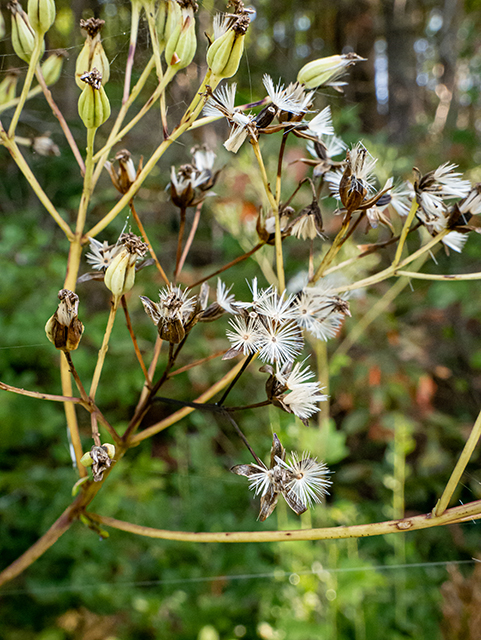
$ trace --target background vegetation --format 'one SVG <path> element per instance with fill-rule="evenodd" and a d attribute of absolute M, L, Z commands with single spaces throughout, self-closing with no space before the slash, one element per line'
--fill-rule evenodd
<path fill-rule="evenodd" d="M 439 497 L 481 405 L 481 300 L 478 283 L 411 283 L 390 302 L 394 281 L 387 281 L 351 300 L 351 313 L 358 321 L 375 308 L 374 319 L 359 337 L 352 334 L 354 322 L 347 320 L 340 336 L 310 358 L 325 373 L 328 361 L 330 404 L 308 431 L 291 417 L 273 410 L 268 419 L 287 449 L 310 450 L 326 461 L 335 473 L 329 502 L 298 519 L 282 503 L 266 524 L 256 522 L 257 506 L 244 483 L 227 470 L 246 458 L 240 442 L 220 418 L 199 412 L 128 453 L 94 503 L 96 511 L 149 526 L 194 531 L 249 530 L 353 524 L 429 512 Z M 151 541 L 113 530 L 106 541 L 78 524 L 1 594 L 0 629 L 5 640 L 123 639 L 230 640 L 237 638 L 281 640 L 392 638 L 477 638 L 481 573 L 472 560 L 479 552 L 479 523 L 473 522 L 395 536 L 343 541 L 220 545 Z M 264 72 L 290 82 L 304 62 L 315 57 L 354 50 L 369 61 L 354 68 L 345 96 L 333 97 L 336 130 L 349 144 L 361 138 L 386 172 L 409 178 L 413 165 L 425 172 L 445 161 L 457 162 L 474 182 L 480 181 L 481 2 L 324 1 L 258 0 L 244 60 L 236 79 L 243 102 L 263 96 L 259 89 Z M 67 244 L 3 149 L 0 153 L 0 337 L 0 380 L 19 387 L 60 393 L 57 355 L 45 339 L 44 328 L 64 276 Z M 76 475 L 71 464 L 61 407 L 10 394 L 0 395 L 0 543 L 3 568 L 38 539 L 69 502 Z M 62 2 L 57 1 L 58 21 L 48 35 L 48 48 L 65 48 L 69 54 L 54 96 L 80 139 L 84 134 L 76 119 L 78 91 L 72 79 L 76 56 L 82 44 L 77 20 L 95 15 L 107 20 L 103 35 L 114 79 L 107 88 L 113 108 L 121 104 L 121 74 L 128 50 L 129 3 Z M 83 185 L 56 121 L 40 98 L 31 101 L 22 118 L 21 135 L 37 135 L 48 129 L 61 150 L 61 157 L 28 156 L 30 163 L 58 209 L 68 217 L 77 205 Z M 122 322 L 116 322 L 98 399 L 113 424 L 127 423 L 143 381 Z M 258 210 L 258 191 L 248 148 L 234 159 L 222 149 L 225 124 L 192 133 L 192 143 L 208 142 L 225 168 L 215 189 L 226 212 L 237 209 L 247 226 Z M 195 247 L 182 276 L 186 285 L 238 255 L 245 228 L 233 240 L 207 201 Z M 177 214 L 164 191 L 170 175 L 164 163 L 142 189 L 139 209 L 153 239 L 166 255 L 175 256 Z M 91 282 L 80 285 L 81 319 L 87 328 L 75 365 L 87 376 L 103 334 L 109 294 Z M 201 373 L 195 369 L 171 380 L 172 396 L 188 400 L 218 379 L 221 365 L 215 360 Z M 425 269 L 443 273 L 479 270 L 480 238 L 471 236 L 462 255 L 438 256 Z M 123 143 L 137 155 L 153 150 L 152 130 L 161 129 L 156 109 Z M 198 82 L 190 70 L 177 78 L 169 93 L 171 122 Z M 481 476 L 476 453 L 455 496 L 458 502 L 481 498 Z M 225 335 L 207 324 L 189 353 L 199 358 L 226 347 Z M 243 426 L 257 451 L 268 454 L 265 433 L 255 413 L 243 416 Z M 234 400 L 256 395 L 263 378 L 255 373 L 231 394 Z M 100 215 L 116 196 L 107 175 L 93 205 Z M 141 342 L 152 341 L 152 325 L 138 306 L 133 314 Z M 252 260 L 229 273 L 228 283 L 257 276 L 260 267 Z M 2 71 L 19 64 L 7 39 L 2 44 Z M 208 28 L 215 7 L 209 0 L 201 5 L 199 34 Z M 148 57 L 147 29 L 143 25 L 135 72 Z M 154 297 L 159 283 L 147 269 L 138 276 Z M 178 145 L 168 158 L 173 163 L 186 162 L 186 147 Z M 148 417 L 153 424 L 171 411 L 159 403 Z M 107 233 L 114 242 L 126 220 L 118 218 Z M 295 163 L 291 168 L 293 185 L 305 170 Z M 199 47 L 197 72 L 200 77 L 205 49 Z M 361 231 L 355 242 L 372 242 L 378 231 L 366 238 Z M 90 426 L 86 421 L 81 430 L 88 443 Z M 300 148 L 291 151 L 291 161 L 303 155 Z M 290 246 L 290 259 L 296 261 L 296 247 Z M 387 263 L 389 255 L 371 259 Z"/>

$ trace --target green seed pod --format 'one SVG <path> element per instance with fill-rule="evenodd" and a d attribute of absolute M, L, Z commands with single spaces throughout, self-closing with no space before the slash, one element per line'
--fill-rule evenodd
<path fill-rule="evenodd" d="M 28 15 L 31 26 L 42 37 L 49 29 L 55 21 L 56 9 L 54 0 L 28 0 Z"/>
<path fill-rule="evenodd" d="M 24 61 L 29 63 L 35 44 L 35 33 L 30 24 L 28 17 L 17 0 L 13 0 L 8 6 L 12 14 L 12 24 L 11 35 L 13 48 L 17 56 Z"/>
<path fill-rule="evenodd" d="M 60 50 L 55 52 L 47 58 L 41 67 L 42 74 L 47 85 L 52 85 L 56 83 L 60 77 L 66 52 Z"/>
<path fill-rule="evenodd" d="M 81 457 L 80 462 L 81 464 L 86 467 L 92 466 L 93 462 L 90 452 L 87 452 Z"/>
<path fill-rule="evenodd" d="M 215 40 L 209 48 L 207 54 L 207 63 L 213 74 L 218 78 L 231 78 L 237 71 L 243 54 L 245 34 L 237 32 L 233 29 L 229 29 L 221 36 Z"/>
<path fill-rule="evenodd" d="M 100 31 L 104 24 L 103 20 L 92 18 L 88 20 L 81 20 L 80 24 L 82 31 L 86 32 L 86 40 L 76 62 L 76 70 L 75 77 L 77 85 L 83 90 L 84 85 L 81 80 L 81 76 L 91 71 L 95 68 L 99 71 L 102 77 L 101 83 L 104 85 L 108 82 L 110 74 L 110 65 L 101 41 L 100 35 Z"/>
<path fill-rule="evenodd" d="M 16 98 L 16 88 L 18 80 L 19 72 L 14 69 L 8 71 L 6 76 L 4 78 L 0 83 L 0 105 L 5 104 Z"/>
<path fill-rule="evenodd" d="M 304 65 L 299 72 L 297 78 L 298 82 L 304 85 L 307 89 L 311 89 L 333 82 L 343 74 L 346 68 L 364 59 L 353 52 L 348 54 L 336 55 L 318 59 Z"/>
<path fill-rule="evenodd" d="M 122 296 L 133 287 L 135 279 L 135 269 L 136 255 L 131 253 L 127 248 L 123 248 L 113 259 L 105 273 L 104 282 L 107 288 L 112 292 L 114 296 Z"/>
<path fill-rule="evenodd" d="M 101 84 L 100 79 L 100 74 L 96 73 L 96 68 L 93 71 L 82 76 L 87 84 L 83 90 L 78 103 L 78 112 L 86 128 L 90 129 L 94 129 L 99 127 L 109 118 L 111 110 L 109 101 L 104 89 Z"/>
<path fill-rule="evenodd" d="M 168 65 L 176 70 L 182 69 L 188 66 L 192 61 L 195 54 L 197 43 L 195 28 L 195 20 L 193 16 L 193 12 L 190 11 L 186 16 L 182 24 L 178 24 L 170 36 L 166 45 L 165 52 L 165 59 Z"/>
<path fill-rule="evenodd" d="M 165 47 L 165 46 L 171 35 L 177 26 L 182 24 L 182 12 L 177 0 L 161 0 L 159 5 L 157 17 L 157 33 L 160 45 Z"/>

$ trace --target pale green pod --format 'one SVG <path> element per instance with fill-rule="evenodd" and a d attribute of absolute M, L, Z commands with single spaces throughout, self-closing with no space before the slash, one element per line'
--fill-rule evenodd
<path fill-rule="evenodd" d="M 83 466 L 87 467 L 92 466 L 93 462 L 90 452 L 86 452 L 82 457 L 80 460 L 80 462 Z"/>
<path fill-rule="evenodd" d="M 16 89 L 18 81 L 18 72 L 8 72 L 4 79 L 0 83 L 0 105 L 5 104 L 16 98 Z"/>
<path fill-rule="evenodd" d="M 55 0 L 28 0 L 28 6 L 27 11 L 29 20 L 32 27 L 41 37 L 50 29 L 55 20 L 56 13 Z"/>
<path fill-rule="evenodd" d="M 107 120 L 110 115 L 110 103 L 103 87 L 96 89 L 88 83 L 84 88 L 78 102 L 78 112 L 86 128 L 90 129 L 94 129 L 99 127 Z"/>
<path fill-rule="evenodd" d="M 56 83 L 60 77 L 63 65 L 64 58 L 64 54 L 61 52 L 55 53 L 49 56 L 41 66 L 42 74 L 47 85 L 52 85 Z"/>
<path fill-rule="evenodd" d="M 165 49 L 165 59 L 168 65 L 177 70 L 187 67 L 192 61 L 196 51 L 197 43 L 195 28 L 195 21 L 192 15 L 188 15 L 185 19 L 183 25 L 178 25 L 170 36 Z"/>
<path fill-rule="evenodd" d="M 243 52 L 245 34 L 236 32 L 230 29 L 214 41 L 208 50 L 207 55 L 207 63 L 213 74 L 218 78 L 230 78 L 237 72 Z"/>
<path fill-rule="evenodd" d="M 135 257 L 132 264 L 132 255 L 125 247 L 121 252 L 116 255 L 107 269 L 105 273 L 104 280 L 105 286 L 111 291 L 114 296 L 122 296 L 133 287 L 135 279 Z"/>
<path fill-rule="evenodd" d="M 27 15 L 18 4 L 12 3 L 11 9 L 12 13 L 12 27 L 11 32 L 12 46 L 17 56 L 29 64 L 35 45 L 35 34 L 29 23 Z"/>

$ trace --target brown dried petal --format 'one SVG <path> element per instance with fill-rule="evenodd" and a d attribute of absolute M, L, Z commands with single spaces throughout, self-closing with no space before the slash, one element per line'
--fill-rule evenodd
<path fill-rule="evenodd" d="M 258 518 L 259 521 L 265 521 L 272 513 L 276 507 L 279 495 L 271 486 L 265 495 L 261 496 L 260 505 L 260 510 Z"/>
<path fill-rule="evenodd" d="M 297 515 L 301 515 L 303 513 L 307 511 L 308 507 L 291 491 L 286 491 L 282 493 L 288 505 Z"/>

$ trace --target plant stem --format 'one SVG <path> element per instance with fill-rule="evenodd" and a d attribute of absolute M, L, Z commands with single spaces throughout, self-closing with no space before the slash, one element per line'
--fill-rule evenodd
<path fill-rule="evenodd" d="M 132 326 L 125 296 L 124 295 L 121 297 L 121 301 L 124 312 L 125 317 L 127 326 L 134 346 L 135 353 L 144 375 L 146 382 L 151 386 L 151 380 L 148 373 L 140 351 L 134 331 Z"/>
<path fill-rule="evenodd" d="M 169 373 L 167 377 L 170 378 L 174 376 L 185 372 L 193 368 L 211 360 L 221 356 L 225 354 L 227 350 L 223 349 L 224 350 L 219 351 L 204 358 L 198 360 L 175 370 L 175 371 Z"/>
<path fill-rule="evenodd" d="M 131 77 L 137 40 L 141 3 L 136 0 L 131 1 L 131 20 L 130 41 L 124 81 L 124 89 L 122 103 L 123 105 L 129 100 Z"/>
<path fill-rule="evenodd" d="M 66 418 L 67 426 L 70 437 L 71 444 L 74 451 L 77 470 L 81 478 L 88 475 L 86 468 L 80 462 L 83 452 L 79 431 L 77 418 L 74 405 L 70 402 L 64 402 L 64 410 Z M 60 363 L 60 368 L 62 391 L 65 396 L 72 396 L 72 381 L 67 361 L 62 357 Z"/>
<path fill-rule="evenodd" d="M 256 354 L 250 353 L 245 359 L 239 371 L 232 381 L 231 383 L 225 391 L 221 398 L 216 404 L 221 407 L 232 389 L 240 378 L 241 376 Z"/>
<path fill-rule="evenodd" d="M 416 198 L 414 197 L 409 213 L 404 223 L 399 242 L 396 251 L 395 257 L 393 261 L 392 266 L 396 266 L 399 264 L 402 254 L 403 249 L 412 223 L 414 219 L 418 206 Z"/>
<path fill-rule="evenodd" d="M 169 285 L 170 282 L 165 273 L 157 257 L 152 245 L 149 240 L 139 216 L 138 215 L 134 206 L 133 200 L 131 200 L 129 204 L 131 212 L 140 231 L 143 238 L 149 249 L 151 255 L 158 270 L 166 285 Z"/>
<path fill-rule="evenodd" d="M 2 382 L 0 382 L 0 389 L 17 394 L 38 399 L 51 401 L 62 402 L 69 402 L 75 404 L 83 404 L 84 402 L 81 398 L 70 396 L 57 395 L 38 392 L 17 388 Z"/>
<path fill-rule="evenodd" d="M 119 296 L 114 296 L 111 305 L 108 321 L 101 348 L 99 351 L 97 362 L 94 372 L 89 394 L 89 395 L 93 402 L 97 390 L 106 354 L 108 349 L 108 345 L 114 322 L 116 313 L 118 308 L 119 300 Z"/>
<path fill-rule="evenodd" d="M 328 250 L 315 273 L 312 281 L 316 282 L 319 278 L 323 276 L 325 271 L 337 254 L 347 237 L 347 235 L 351 218 L 346 215 L 344 219 L 340 230 L 336 236 L 329 250 Z"/>
<path fill-rule="evenodd" d="M 259 143 L 255 140 L 250 140 L 261 171 L 261 176 L 265 191 L 275 219 L 275 241 L 276 261 L 278 281 L 278 289 L 281 294 L 285 289 L 285 278 L 283 261 L 282 242 L 279 214 L 279 208 L 270 188 L 265 167 L 260 149 Z"/>
<path fill-rule="evenodd" d="M 182 241 L 185 227 L 186 215 L 186 209 L 181 207 L 180 212 L 180 224 L 179 228 L 178 237 L 176 257 L 176 263 L 174 273 L 173 282 L 176 283 L 180 269 L 180 263 L 182 252 Z"/>
<path fill-rule="evenodd" d="M 195 408 L 185 407 L 159 422 L 145 429 L 141 432 L 132 436 L 127 442 L 129 447 L 137 445 L 142 441 L 171 426 L 185 417 L 195 410 Z M 234 367 L 216 383 L 196 399 L 195 402 L 200 403 L 204 403 L 209 400 L 220 391 L 227 386 L 238 373 L 245 363 L 245 359 Z"/>
<path fill-rule="evenodd" d="M 44 38 L 37 33 L 36 32 L 34 46 L 26 76 L 20 97 L 9 128 L 8 137 L 13 140 L 18 122 L 25 103 L 27 99 L 28 95 L 38 62 L 42 54 L 42 49 Z"/>
<path fill-rule="evenodd" d="M 179 264 L 177 277 L 181 272 L 183 267 L 191 246 L 193 242 L 195 235 L 200 219 L 203 202 L 201 202 L 197 205 L 192 226 L 185 244 Z"/>
<path fill-rule="evenodd" d="M 69 352 L 63 352 L 68 363 L 70 372 L 72 375 L 76 383 L 76 385 L 81 395 L 82 399 L 85 403 L 90 404 L 88 396 L 74 366 L 71 356 Z"/>
<path fill-rule="evenodd" d="M 472 428 L 471 432 L 453 472 L 440 499 L 433 510 L 433 515 L 438 518 L 445 512 L 451 498 L 477 445 L 481 435 L 481 412 L 480 412 Z"/>
<path fill-rule="evenodd" d="M 200 533 L 196 532 L 170 531 L 141 526 L 89 512 L 89 517 L 102 524 L 134 534 L 157 539 L 210 543 L 217 542 L 235 543 L 246 542 L 267 542 L 327 540 L 368 537 L 425 529 L 448 524 L 461 518 L 477 515 L 481 512 L 481 501 L 477 501 L 449 509 L 441 516 L 433 518 L 431 514 L 424 514 L 407 518 L 361 525 L 357 525 L 282 531 L 244 531 Z"/>

